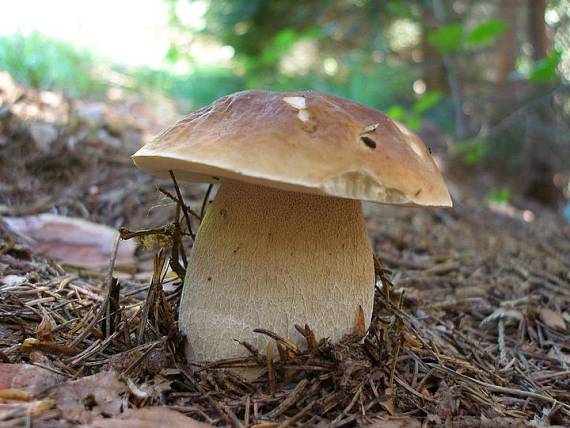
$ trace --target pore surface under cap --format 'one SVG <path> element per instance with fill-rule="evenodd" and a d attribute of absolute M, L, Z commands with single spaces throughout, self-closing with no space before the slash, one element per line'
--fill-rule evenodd
<path fill-rule="evenodd" d="M 443 179 L 429 152 L 419 138 L 404 126 L 380 112 L 357 103 L 333 96 L 312 92 L 281 93 L 262 91 L 243 91 L 219 99 L 210 105 L 192 113 L 164 131 L 133 156 L 134 163 L 145 172 L 168 177 L 168 171 L 173 170 L 178 178 L 194 181 L 212 181 L 212 177 L 224 177 L 286 190 L 386 203 L 433 206 L 451 206 L 451 200 Z"/>

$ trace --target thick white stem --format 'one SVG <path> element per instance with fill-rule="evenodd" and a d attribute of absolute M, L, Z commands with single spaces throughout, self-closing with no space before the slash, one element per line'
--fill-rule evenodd
<path fill-rule="evenodd" d="M 363 309 L 367 327 L 372 314 L 374 274 L 373 261 L 362 213 L 360 201 L 289 192 L 235 181 L 224 180 L 201 225 L 191 256 L 182 296 L 179 320 L 181 330 L 188 338 L 187 356 L 192 359 L 202 361 L 247 355 L 245 349 L 233 340 L 246 341 L 264 351 L 268 338 L 252 331 L 256 328 L 266 328 L 301 345 L 305 343 L 293 325 L 308 323 L 318 338 L 327 337 L 337 341 L 344 335 L 355 331 L 359 305 Z"/>

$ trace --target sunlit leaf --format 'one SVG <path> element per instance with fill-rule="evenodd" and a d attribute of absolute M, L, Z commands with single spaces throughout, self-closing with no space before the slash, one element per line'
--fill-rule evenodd
<path fill-rule="evenodd" d="M 493 191 L 489 192 L 486 196 L 487 201 L 496 203 L 503 204 L 507 203 L 510 199 L 510 192 L 509 188 L 505 186 L 501 190 L 497 191 Z"/>
<path fill-rule="evenodd" d="M 561 58 L 561 51 L 553 50 L 547 57 L 541 60 L 534 63 L 529 74 L 528 79 L 533 82 L 547 82 L 555 80 L 558 78 L 557 73 L 557 68 Z"/>
<path fill-rule="evenodd" d="M 412 109 L 414 113 L 420 114 L 424 113 L 439 103 L 442 98 L 442 94 L 438 91 L 427 91 L 421 98 L 417 100 Z"/>
<path fill-rule="evenodd" d="M 422 124 L 422 120 L 420 116 L 415 114 L 412 114 L 407 117 L 405 121 L 405 125 L 409 128 L 413 130 L 419 130 Z"/>
<path fill-rule="evenodd" d="M 479 163 L 487 153 L 488 148 L 491 143 L 490 141 L 477 139 L 469 139 L 458 142 L 452 146 L 453 151 L 455 155 L 461 159 L 465 165 L 469 166 L 473 166 Z"/>
<path fill-rule="evenodd" d="M 393 16 L 408 18 L 414 18 L 412 10 L 409 5 L 401 1 L 391 1 L 386 5 L 389 13 Z"/>
<path fill-rule="evenodd" d="M 179 58 L 180 56 L 179 51 L 175 44 L 170 44 L 170 46 L 165 56 L 166 61 L 171 62 L 171 63 L 176 62 Z"/>
<path fill-rule="evenodd" d="M 405 108 L 399 105 L 395 105 L 391 107 L 386 111 L 386 115 L 395 120 L 403 121 L 406 115 L 406 111 Z"/>
<path fill-rule="evenodd" d="M 462 25 L 458 24 L 447 24 L 430 33 L 428 37 L 429 43 L 438 49 L 441 53 L 449 53 L 457 51 L 461 49 L 464 35 L 464 30 Z"/>
<path fill-rule="evenodd" d="M 491 19 L 480 23 L 474 28 L 466 34 L 466 42 L 471 45 L 476 46 L 484 45 L 495 41 L 500 35 L 506 31 L 507 25 L 503 20 Z"/>

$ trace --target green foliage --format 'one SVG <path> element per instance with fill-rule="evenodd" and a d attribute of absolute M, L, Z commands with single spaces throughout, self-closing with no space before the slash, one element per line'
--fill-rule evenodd
<path fill-rule="evenodd" d="M 540 60 L 533 64 L 529 73 L 528 78 L 531 82 L 542 83 L 554 81 L 558 79 L 557 70 L 560 61 L 562 56 L 562 52 L 557 50 L 553 50 L 547 57 Z"/>
<path fill-rule="evenodd" d="M 424 93 L 422 97 L 417 100 L 412 109 L 413 112 L 417 114 L 421 114 L 425 113 L 429 110 L 434 107 L 442 100 L 443 96 L 441 92 L 437 91 L 429 91 Z"/>
<path fill-rule="evenodd" d="M 181 55 L 178 48 L 175 44 L 171 43 L 167 52 L 165 56 L 165 60 L 169 63 L 174 63 L 180 59 Z"/>
<path fill-rule="evenodd" d="M 407 115 L 407 111 L 406 108 L 400 105 L 393 105 L 385 112 L 387 116 L 388 116 L 393 119 L 402 122 L 406 121 L 405 120 Z"/>
<path fill-rule="evenodd" d="M 453 154 L 457 157 L 467 166 L 474 166 L 480 163 L 484 159 L 488 152 L 491 141 L 475 139 L 470 139 L 468 140 L 458 141 L 453 146 Z"/>
<path fill-rule="evenodd" d="M 496 191 L 491 191 L 487 193 L 486 198 L 487 201 L 499 204 L 504 204 L 508 203 L 511 197 L 511 193 L 508 187 L 504 185 L 500 190 Z"/>
<path fill-rule="evenodd" d="M 441 93 L 437 91 L 428 91 L 414 103 L 410 109 L 407 109 L 400 105 L 392 105 L 386 112 L 386 114 L 393 119 L 397 120 L 404 124 L 415 131 L 421 127 L 423 115 L 436 106 L 441 101 L 443 97 Z"/>
<path fill-rule="evenodd" d="M 23 84 L 42 89 L 63 89 L 70 95 L 82 95 L 90 93 L 100 93 L 104 88 L 104 84 L 92 77 L 91 71 L 94 66 L 94 59 L 86 52 L 75 49 L 64 43 L 48 38 L 37 33 L 33 33 L 28 36 L 16 35 L 0 38 L 0 69 L 8 71 L 15 79 Z"/>
<path fill-rule="evenodd" d="M 313 27 L 306 31 L 300 32 L 292 28 L 287 28 L 278 32 L 258 56 L 247 58 L 245 63 L 247 70 L 254 71 L 264 67 L 272 68 L 276 66 L 281 58 L 297 43 L 304 40 L 308 40 L 316 38 L 320 35 L 321 31 L 318 27 Z"/>
<path fill-rule="evenodd" d="M 387 7 L 387 11 L 391 16 L 398 17 L 402 17 L 410 19 L 415 19 L 415 16 L 413 10 L 408 2 L 396 0 L 390 0 L 386 6 Z"/>
<path fill-rule="evenodd" d="M 166 71 L 160 71 L 148 69 L 142 69 L 125 71 L 132 79 L 135 85 L 132 89 L 143 91 L 154 91 L 163 93 L 180 100 L 189 101 L 192 103 L 192 108 L 198 108 L 208 104 L 214 100 L 224 95 L 244 89 L 245 85 L 244 79 L 237 76 L 230 70 L 224 67 L 210 67 L 198 67 L 187 75 L 181 76 L 170 73 Z"/>
<path fill-rule="evenodd" d="M 469 47 L 480 47 L 493 42 L 507 29 L 507 25 L 503 20 L 491 19 L 478 23 L 474 28 L 469 31 L 465 31 L 464 27 L 460 24 L 454 23 L 444 25 L 431 32 L 428 37 L 429 42 L 443 54 L 447 54 L 456 53 L 464 50 Z"/>
<path fill-rule="evenodd" d="M 491 19 L 481 22 L 465 35 L 465 39 L 466 43 L 472 46 L 481 46 L 493 42 L 502 34 L 506 31 L 507 25 L 503 20 Z"/>
<path fill-rule="evenodd" d="M 452 53 L 458 51 L 462 48 L 464 35 L 464 30 L 462 24 L 448 24 L 442 26 L 431 32 L 428 37 L 429 42 L 443 54 Z"/>

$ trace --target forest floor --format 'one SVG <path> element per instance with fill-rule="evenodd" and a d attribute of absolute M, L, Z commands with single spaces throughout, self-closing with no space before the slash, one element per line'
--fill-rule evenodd
<path fill-rule="evenodd" d="M 306 325 L 299 330 L 307 339 L 306 350 L 275 336 L 278 355 L 271 359 L 253 350 L 248 358 L 202 364 L 186 362 L 182 356 L 183 342 L 175 323 L 181 280 L 174 272 L 165 273 L 167 263 L 177 271 L 185 269 L 184 256 L 170 248 L 180 248 L 181 221 L 172 221 L 182 211 L 172 181 L 153 178 L 137 170 L 128 158 L 142 142 L 175 114 L 168 104 L 158 112 L 136 98 L 117 94 L 107 103 L 63 99 L 59 95 L 17 87 L 4 76 L 0 80 L 0 217 L 0 318 L 0 425 L 46 427 L 89 426 L 108 427 L 199 424 L 234 426 L 356 426 L 409 427 L 432 426 L 570 426 L 570 227 L 555 213 L 535 205 L 531 210 L 506 204 L 489 204 L 472 185 L 460 179 L 450 179 L 455 205 L 453 209 L 417 209 L 365 204 L 365 212 L 377 262 L 377 286 L 373 322 L 363 340 L 361 330 L 339 343 L 328 343 Z M 118 261 L 117 251 L 111 251 L 103 267 L 77 268 L 38 254 L 39 243 L 14 235 L 7 226 L 11 218 L 26 216 L 37 219 L 48 212 L 116 227 L 123 226 L 143 238 L 133 257 L 109 273 L 109 266 Z M 184 199 L 193 211 L 200 214 L 206 190 L 204 185 L 180 185 Z M 261 366 L 260 378 L 249 382 L 231 371 L 231 366 Z M 46 251 L 66 240 L 65 230 L 41 243 Z M 79 232 L 68 246 L 80 250 L 85 232 Z"/>

